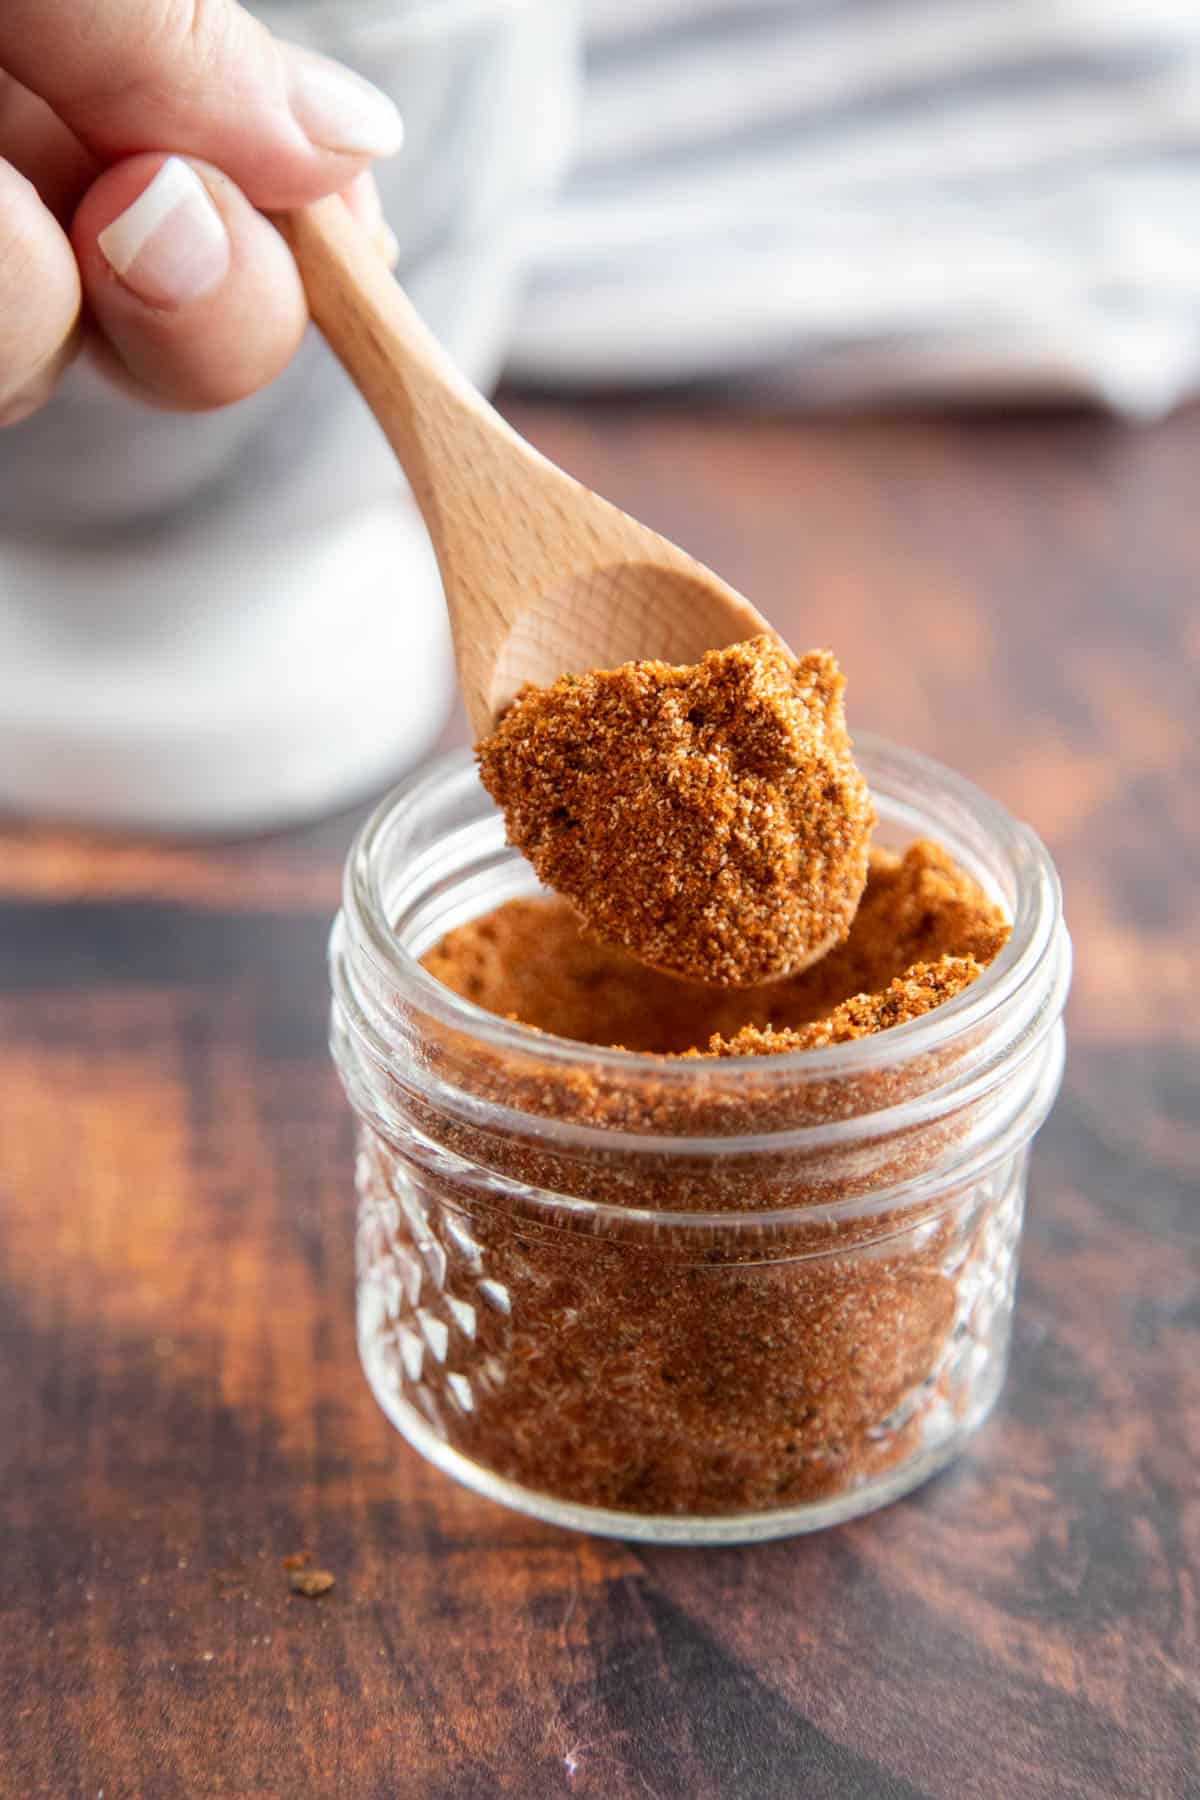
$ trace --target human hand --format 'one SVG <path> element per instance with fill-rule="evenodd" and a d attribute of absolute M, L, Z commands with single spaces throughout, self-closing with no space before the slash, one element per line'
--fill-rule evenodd
<path fill-rule="evenodd" d="M 203 410 L 236 401 L 272 380 L 286 364 L 303 334 L 307 311 L 298 274 L 283 240 L 259 210 L 292 207 L 339 190 L 372 231 L 385 231 L 369 162 L 398 150 L 403 130 L 392 102 L 371 85 L 331 61 L 277 40 L 233 0 L 0 0 L 0 425 L 15 423 L 41 406 L 81 343 L 119 383 L 160 407 Z"/>

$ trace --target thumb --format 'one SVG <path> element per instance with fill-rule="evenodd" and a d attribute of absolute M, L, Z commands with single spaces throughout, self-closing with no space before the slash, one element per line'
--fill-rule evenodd
<path fill-rule="evenodd" d="M 92 151 L 107 160 L 138 151 L 168 148 L 210 160 L 226 172 L 259 208 L 291 207 L 347 186 L 367 160 L 395 153 L 403 136 L 399 114 L 385 94 L 337 63 L 277 40 L 234 0 L 59 0 L 4 0 L 0 7 L 0 65 L 41 96 Z"/>

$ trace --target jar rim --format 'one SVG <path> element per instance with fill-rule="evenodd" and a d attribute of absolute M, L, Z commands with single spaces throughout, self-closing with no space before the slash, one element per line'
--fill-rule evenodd
<path fill-rule="evenodd" d="M 928 834 L 931 825 L 918 808 L 890 789 L 923 785 L 936 791 L 950 817 L 973 822 L 1009 869 L 1016 895 L 1009 940 L 1001 952 L 967 988 L 921 1017 L 867 1037 L 814 1049 L 720 1058 L 724 1079 L 752 1070 L 759 1089 L 796 1084 L 798 1077 L 827 1080 L 868 1073 L 882 1063 L 891 1068 L 950 1046 L 980 1029 L 991 1015 L 1004 1010 L 1042 969 L 1063 932 L 1061 890 L 1054 864 L 1037 834 L 973 783 L 934 760 L 869 732 L 855 733 L 855 753 L 878 801 L 886 798 L 886 816 L 912 824 L 916 835 Z M 714 1059 L 681 1057 L 584 1043 L 499 1017 L 442 984 L 401 941 L 388 916 L 381 883 L 381 842 L 449 782 L 476 778 L 471 751 L 460 749 L 448 752 L 391 790 L 363 824 L 347 857 L 342 908 L 359 944 L 396 996 L 442 1024 L 474 1038 L 492 1051 L 535 1055 L 542 1063 L 564 1067 L 581 1065 L 613 1077 L 648 1074 L 685 1092 L 711 1078 Z"/>

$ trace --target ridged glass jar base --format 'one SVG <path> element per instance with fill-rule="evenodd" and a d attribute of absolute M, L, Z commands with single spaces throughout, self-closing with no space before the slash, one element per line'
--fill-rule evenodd
<path fill-rule="evenodd" d="M 880 1240 L 774 1260 L 746 1240 L 704 1262 L 665 1225 L 655 1246 L 598 1245 L 595 1236 L 533 1230 L 520 1216 L 450 1200 L 438 1177 L 365 1130 L 358 1160 L 358 1336 L 363 1367 L 380 1407 L 413 1446 L 445 1472 L 492 1499 L 553 1523 L 612 1537 L 674 1543 L 733 1543 L 815 1530 L 885 1505 L 947 1466 L 990 1410 L 1004 1382 L 1028 1158 L 1024 1149 L 902 1231 Z M 706 1348 L 737 1337 L 758 1333 L 752 1390 L 735 1374 L 726 1385 L 705 1372 Z M 611 1337 L 608 1353 L 597 1348 L 597 1333 Z"/>
<path fill-rule="evenodd" d="M 1007 1360 L 1000 1355 L 990 1360 L 987 1381 L 979 1384 L 972 1409 L 936 1444 L 914 1455 L 897 1468 L 827 1500 L 748 1513 L 708 1516 L 631 1513 L 573 1503 L 504 1479 L 450 1446 L 414 1407 L 401 1399 L 381 1357 L 377 1342 L 359 1341 L 366 1378 L 385 1415 L 411 1446 L 436 1467 L 466 1487 L 499 1504 L 560 1527 L 625 1541 L 680 1545 L 730 1545 L 790 1537 L 823 1529 L 874 1511 L 910 1493 L 953 1463 L 970 1437 L 988 1416 L 1003 1388 Z"/>

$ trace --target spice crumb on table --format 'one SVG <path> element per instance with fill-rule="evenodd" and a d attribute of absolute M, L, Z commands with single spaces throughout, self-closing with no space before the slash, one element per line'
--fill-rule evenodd
<path fill-rule="evenodd" d="M 317 1598 L 329 1592 L 335 1585 L 335 1578 L 329 1571 L 307 1568 L 291 1569 L 288 1578 L 288 1584 L 291 1592 L 310 1598 Z"/>

